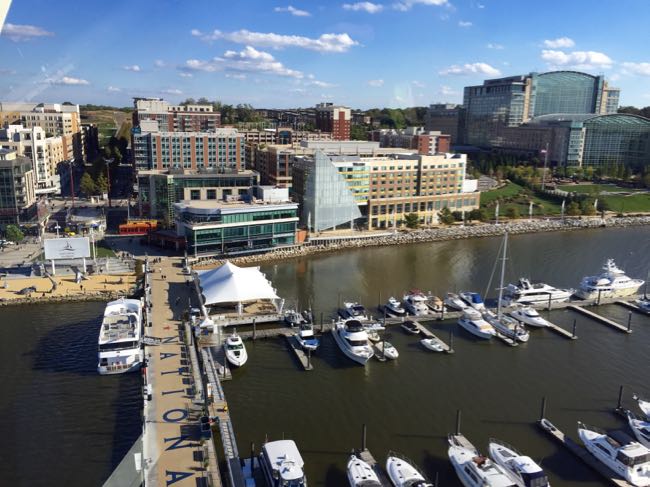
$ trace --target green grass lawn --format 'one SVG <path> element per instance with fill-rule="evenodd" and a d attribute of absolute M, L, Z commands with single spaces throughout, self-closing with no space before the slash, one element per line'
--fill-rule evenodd
<path fill-rule="evenodd" d="M 483 206 L 489 205 L 497 199 L 502 198 L 506 198 L 513 197 L 520 193 L 524 188 L 517 184 L 510 182 L 509 181 L 506 185 L 500 188 L 481 193 L 480 198 L 480 204 Z"/>
<path fill-rule="evenodd" d="M 99 258 L 110 257 L 114 257 L 116 256 L 113 250 L 108 247 L 105 243 L 104 241 L 100 241 L 96 243 L 96 257 Z"/>
<path fill-rule="evenodd" d="M 643 190 L 631 188 L 624 188 L 617 186 L 613 184 L 578 184 L 574 185 L 564 185 L 558 186 L 558 189 L 563 191 L 579 193 L 591 193 L 598 194 L 602 192 L 619 192 L 617 191 L 626 192 L 642 192 Z"/>
<path fill-rule="evenodd" d="M 510 207 L 516 207 L 521 216 L 528 216 L 529 212 L 529 200 L 533 202 L 533 216 L 548 215 L 559 215 L 561 212 L 561 204 L 552 199 L 548 199 L 533 195 L 529 196 L 524 194 L 525 188 L 515 183 L 509 182 L 504 187 L 497 189 L 481 193 L 480 202 L 482 207 L 488 207 L 488 211 L 494 212 L 494 202 L 498 199 L 513 199 L 513 201 L 500 203 L 500 215 L 504 216 Z"/>

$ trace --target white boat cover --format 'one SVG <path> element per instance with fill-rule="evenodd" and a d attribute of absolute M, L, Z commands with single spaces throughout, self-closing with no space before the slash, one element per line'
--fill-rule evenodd
<path fill-rule="evenodd" d="M 228 261 L 221 266 L 207 271 L 197 271 L 199 282 L 205 301 L 204 305 L 209 305 L 221 303 L 238 303 L 263 299 L 274 299 L 278 298 L 271 284 L 257 267 L 238 267 Z"/>

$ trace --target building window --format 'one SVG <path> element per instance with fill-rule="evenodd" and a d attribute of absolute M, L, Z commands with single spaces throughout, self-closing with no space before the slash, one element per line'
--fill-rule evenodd
<path fill-rule="evenodd" d="M 208 189 L 207 192 L 207 199 L 210 200 L 214 200 L 217 198 L 215 189 Z"/>
<path fill-rule="evenodd" d="M 200 198 L 200 190 L 191 190 L 190 193 L 190 199 L 193 200 L 199 200 Z"/>

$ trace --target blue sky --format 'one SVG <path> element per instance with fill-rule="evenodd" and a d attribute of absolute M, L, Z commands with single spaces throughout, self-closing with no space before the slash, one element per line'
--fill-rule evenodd
<path fill-rule="evenodd" d="M 130 106 L 132 96 L 159 96 L 173 101 L 202 96 L 230 103 L 250 103 L 257 107 L 311 106 L 324 100 L 359 108 L 425 105 L 436 102 L 462 102 L 462 88 L 488 78 L 556 69 L 576 69 L 605 76 L 622 90 L 622 105 L 650 106 L 650 55 L 647 25 L 650 18 L 650 0 L 599 1 L 423 0 L 324 1 L 314 0 L 123 0 L 82 2 L 69 0 L 13 0 L 0 40 L 0 100 L 51 101 Z"/>

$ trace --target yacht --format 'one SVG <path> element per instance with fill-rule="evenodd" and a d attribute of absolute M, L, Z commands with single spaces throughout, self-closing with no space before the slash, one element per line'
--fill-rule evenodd
<path fill-rule="evenodd" d="M 488 448 L 489 454 L 493 461 L 503 468 L 508 476 L 520 487 L 551 487 L 548 478 L 540 466 L 529 457 L 523 455 L 511 446 L 496 439 L 490 439 Z"/>
<path fill-rule="evenodd" d="M 640 279 L 633 279 L 627 276 L 621 269 L 617 267 L 613 259 L 608 259 L 602 269 L 603 271 L 599 276 L 589 276 L 582 279 L 579 289 L 575 294 L 582 299 L 595 299 L 600 297 L 609 298 L 623 297 L 637 294 L 639 289 L 645 282 Z"/>
<path fill-rule="evenodd" d="M 380 354 L 383 354 L 384 357 L 390 360 L 394 360 L 399 357 L 399 353 L 396 348 L 390 342 L 384 341 L 380 341 L 376 343 L 377 350 L 378 348 Z"/>
<path fill-rule="evenodd" d="M 483 299 L 479 293 L 469 292 L 462 292 L 458 294 L 462 300 L 470 307 L 480 312 L 484 312 L 486 309 Z"/>
<path fill-rule="evenodd" d="M 248 358 L 246 349 L 240 336 L 239 336 L 234 329 L 232 335 L 228 336 L 225 342 L 224 347 L 226 358 L 230 364 L 236 367 L 240 367 L 244 365 Z"/>
<path fill-rule="evenodd" d="M 433 295 L 429 295 L 427 304 L 430 310 L 437 313 L 441 313 L 444 309 L 444 304 L 442 299 L 437 296 Z"/>
<path fill-rule="evenodd" d="M 286 324 L 293 328 L 301 325 L 305 320 L 303 316 L 300 312 L 293 310 L 287 310 L 284 316 L 284 320 Z"/>
<path fill-rule="evenodd" d="M 143 304 L 141 300 L 122 298 L 108 303 L 105 309 L 98 339 L 98 364 L 97 369 L 99 374 L 104 375 L 118 374 L 138 370 L 143 362 L 142 337 L 142 318 Z"/>
<path fill-rule="evenodd" d="M 404 309 L 399 301 L 393 297 L 390 297 L 384 307 L 385 312 L 390 316 L 399 317 L 406 315 L 406 310 Z"/>
<path fill-rule="evenodd" d="M 462 311 L 468 307 L 468 306 L 463 299 L 461 299 L 459 295 L 454 293 L 448 293 L 444 300 L 444 305 L 447 307 L 457 311 Z"/>
<path fill-rule="evenodd" d="M 547 327 L 551 324 L 548 321 L 541 317 L 537 310 L 529 306 L 523 306 L 509 312 L 509 315 L 513 318 L 527 325 L 535 327 Z"/>
<path fill-rule="evenodd" d="M 415 322 L 408 320 L 410 321 L 405 321 L 400 325 L 401 327 L 406 333 L 414 335 L 420 334 L 421 330 L 420 329 Z"/>
<path fill-rule="evenodd" d="M 517 484 L 513 482 L 502 468 L 487 457 L 481 455 L 476 448 L 463 437 L 450 435 L 448 439 L 449 443 L 448 455 L 451 462 L 461 483 L 466 487 L 516 487 Z"/>
<path fill-rule="evenodd" d="M 343 302 L 343 308 L 340 309 L 338 313 L 341 318 L 345 319 L 349 318 L 359 320 L 368 320 L 369 318 L 366 310 L 364 306 L 358 303 L 354 302 Z"/>
<path fill-rule="evenodd" d="M 433 338 L 424 338 L 426 339 L 421 339 L 420 342 L 426 349 L 436 352 L 443 352 L 444 348 L 443 347 L 439 341 Z"/>
<path fill-rule="evenodd" d="M 650 421 L 650 401 L 647 401 L 642 399 L 638 396 L 636 394 L 632 396 L 634 400 L 636 400 L 639 407 L 647 419 Z"/>
<path fill-rule="evenodd" d="M 516 304 L 548 304 L 550 299 L 551 304 L 568 301 L 575 291 L 572 289 L 562 289 L 556 288 L 545 283 L 534 281 L 521 277 L 516 284 L 509 284 L 505 289 L 503 300 L 503 306 L 510 306 Z"/>
<path fill-rule="evenodd" d="M 458 320 L 458 324 L 466 330 L 476 336 L 483 339 L 489 339 L 496 335 L 496 332 L 493 326 L 483 319 L 479 312 L 472 308 L 468 308 L 463 312 L 463 316 Z"/>
<path fill-rule="evenodd" d="M 300 325 L 298 333 L 294 334 L 297 340 L 303 349 L 308 350 L 315 351 L 319 346 L 319 339 L 315 336 L 314 332 L 313 325 L 309 323 L 304 323 Z"/>
<path fill-rule="evenodd" d="M 428 297 L 421 292 L 417 290 L 412 290 L 411 292 L 403 297 L 404 307 L 409 315 L 415 316 L 428 315 L 430 312 L 428 304 Z"/>
<path fill-rule="evenodd" d="M 605 432 L 578 422 L 578 433 L 587 450 L 602 463 L 633 485 L 641 487 L 650 485 L 650 449 L 637 442 L 633 442 L 623 445 L 610 436 Z"/>
<path fill-rule="evenodd" d="M 336 343 L 344 354 L 352 360 L 363 365 L 374 355 L 373 351 L 368 340 L 368 335 L 361 322 L 355 319 L 349 319 L 335 323 L 332 333 Z"/>
<path fill-rule="evenodd" d="M 383 487 L 375 471 L 371 468 L 369 464 L 362 460 L 354 454 L 352 454 L 349 459 L 347 466 L 347 475 L 350 487 Z"/>
<path fill-rule="evenodd" d="M 525 328 L 523 324 L 512 318 L 502 314 L 498 315 L 488 311 L 483 316 L 484 320 L 488 322 L 497 332 L 513 340 L 524 343 L 528 341 L 530 337 L 529 333 Z"/>
<path fill-rule="evenodd" d="M 393 452 L 389 452 L 386 462 L 386 469 L 389 478 L 395 487 L 433 487 L 433 484 L 427 482 L 423 475 L 418 470 L 412 462 L 404 457 Z"/>
<path fill-rule="evenodd" d="M 650 422 L 642 420 L 638 418 L 631 412 L 627 410 L 626 414 L 628 419 L 628 423 L 638 441 L 643 445 L 648 448 L 650 448 Z"/>
<path fill-rule="evenodd" d="M 271 487 L 307 487 L 307 479 L 304 472 L 304 463 L 296 445 L 293 440 L 280 440 L 264 443 L 260 457 L 260 464 L 268 485 Z"/>

